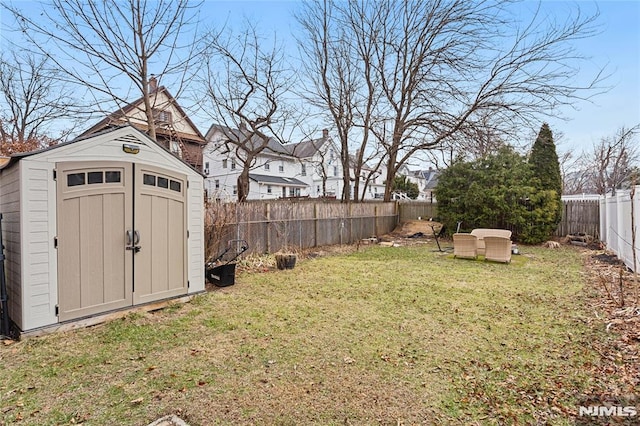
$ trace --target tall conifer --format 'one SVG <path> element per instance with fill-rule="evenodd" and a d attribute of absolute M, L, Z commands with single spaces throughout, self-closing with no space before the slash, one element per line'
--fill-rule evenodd
<path fill-rule="evenodd" d="M 534 143 L 529 158 L 529 163 L 532 169 L 534 177 L 538 178 L 539 190 L 551 190 L 555 191 L 558 202 L 558 210 L 556 216 L 556 224 L 561 220 L 562 206 L 560 199 L 562 192 L 562 180 L 560 170 L 560 166 L 552 133 L 547 123 L 544 122 Z"/>

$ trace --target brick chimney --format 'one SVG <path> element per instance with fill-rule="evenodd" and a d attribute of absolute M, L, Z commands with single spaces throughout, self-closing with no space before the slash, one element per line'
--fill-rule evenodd
<path fill-rule="evenodd" d="M 152 93 L 156 92 L 158 87 L 157 86 L 157 81 L 156 77 L 152 74 L 149 80 L 149 92 Z"/>
<path fill-rule="evenodd" d="M 328 138 L 329 134 L 328 136 L 328 128 L 327 130 L 326 128 L 322 130 L 322 136 L 324 139 Z"/>

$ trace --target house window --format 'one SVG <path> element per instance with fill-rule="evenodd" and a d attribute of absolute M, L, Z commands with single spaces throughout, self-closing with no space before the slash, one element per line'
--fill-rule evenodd
<path fill-rule="evenodd" d="M 306 166 L 307 165 L 303 164 L 301 166 L 301 174 L 302 176 L 306 176 Z"/>
<path fill-rule="evenodd" d="M 293 187 L 289 188 L 289 195 L 290 197 L 294 197 L 295 195 L 295 191 Z"/>
<path fill-rule="evenodd" d="M 233 189 L 232 191 L 233 195 L 237 195 L 237 185 L 233 185 Z"/>
<path fill-rule="evenodd" d="M 334 166 L 333 169 L 333 176 L 337 177 L 338 175 L 338 170 L 337 166 Z"/>
<path fill-rule="evenodd" d="M 231 160 L 231 165 L 230 169 L 233 170 L 237 169 L 236 168 L 236 163 L 234 159 Z"/>
<path fill-rule="evenodd" d="M 266 171 L 270 170 L 270 164 L 267 162 L 265 162 L 264 166 L 264 170 L 268 170 Z"/>
<path fill-rule="evenodd" d="M 219 189 L 220 187 L 220 182 L 219 180 L 215 180 L 215 189 Z"/>
<path fill-rule="evenodd" d="M 317 186 L 317 191 L 316 191 L 319 195 L 320 191 L 320 185 Z"/>
<path fill-rule="evenodd" d="M 175 155 L 179 157 L 181 157 L 182 153 L 178 142 L 176 141 L 171 141 L 171 152 Z"/>
<path fill-rule="evenodd" d="M 280 165 L 279 166 L 279 172 L 282 173 L 284 172 L 284 165 L 282 164 Z"/>
<path fill-rule="evenodd" d="M 227 168 L 227 164 L 228 160 L 227 159 L 223 159 L 222 162 L 222 168 L 226 168 L 225 169 Z"/>
<path fill-rule="evenodd" d="M 161 124 L 171 124 L 172 122 L 172 114 L 170 111 L 157 109 L 154 108 L 152 111 L 153 117 L 156 123 Z"/>
<path fill-rule="evenodd" d="M 272 193 L 272 187 L 271 185 L 267 185 L 267 193 L 270 194 Z"/>

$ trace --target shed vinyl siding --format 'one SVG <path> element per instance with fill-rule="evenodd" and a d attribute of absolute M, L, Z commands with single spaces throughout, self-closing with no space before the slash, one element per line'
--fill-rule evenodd
<path fill-rule="evenodd" d="M 22 225 L 22 244 L 24 248 L 22 254 L 22 270 L 24 298 L 24 308 L 25 316 L 22 329 L 27 330 L 44 326 L 57 322 L 55 310 L 58 301 L 57 286 L 57 271 L 54 245 L 56 214 L 55 185 L 53 179 L 53 165 L 46 162 L 36 161 L 24 161 L 21 168 L 23 220 Z"/>
<path fill-rule="evenodd" d="M 180 160 L 164 150 L 140 132 L 130 127 L 124 127 L 49 149 L 12 159 L 11 163 L 0 171 L 0 210 L 3 214 L 3 234 L 5 245 L 7 279 L 9 298 L 9 315 L 19 328 L 25 332 L 52 326 L 61 322 L 56 313 L 60 295 L 58 251 L 55 247 L 55 239 L 58 235 L 57 188 L 53 173 L 59 163 L 68 162 L 91 165 L 107 161 L 153 166 L 182 173 L 189 183 L 186 194 L 187 228 L 190 234 L 186 246 L 186 277 L 190 285 L 186 292 L 193 293 L 204 290 L 204 268 L 203 177 Z M 140 148 L 139 155 L 126 153 L 123 149 L 123 144 L 134 144 Z"/>
<path fill-rule="evenodd" d="M 188 273 L 189 287 L 188 292 L 192 293 L 205 290 L 204 263 L 204 201 L 203 197 L 204 185 L 204 180 L 199 178 L 198 179 L 188 178 L 189 185 L 187 202 L 188 204 L 188 228 L 189 232 L 188 245 Z"/>
<path fill-rule="evenodd" d="M 21 222 L 20 209 L 20 167 L 18 165 L 8 170 L 3 170 L 0 191 L 0 211 L 3 215 L 2 226 L 3 238 L 3 242 L 5 246 L 5 270 L 7 279 L 8 307 L 9 315 L 14 322 L 20 327 L 22 327 L 22 303 L 23 299 L 21 281 L 21 254 L 20 231 Z"/>

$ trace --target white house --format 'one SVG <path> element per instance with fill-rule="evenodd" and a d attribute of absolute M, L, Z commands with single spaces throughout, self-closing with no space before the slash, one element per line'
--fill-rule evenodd
<path fill-rule="evenodd" d="M 282 145 L 276 139 L 269 139 L 265 148 L 257 154 L 251 166 L 249 175 L 250 179 L 249 200 L 291 197 L 334 197 L 341 200 L 344 187 L 343 170 L 340 158 L 340 149 L 330 136 L 328 130 L 324 129 L 320 138 Z M 246 151 L 240 148 L 229 140 L 242 140 L 247 131 L 241 128 L 237 130 L 218 125 L 212 125 L 206 135 L 207 144 L 203 152 L 204 172 L 207 177 L 205 185 L 209 199 L 232 201 L 237 199 L 237 179 L 240 174 Z M 359 199 L 370 200 L 384 198 L 384 174 L 366 164 L 361 170 L 359 189 Z M 263 142 L 255 136 L 250 142 L 249 148 L 259 147 Z M 352 176 L 351 190 L 352 198 L 355 187 Z"/>
<path fill-rule="evenodd" d="M 343 178 L 342 167 L 339 156 L 339 149 L 328 133 L 328 129 L 324 129 L 320 138 L 285 145 L 291 155 L 298 159 L 302 171 L 300 179 L 309 185 L 309 196 L 314 198 L 323 197 L 332 197 L 341 198 L 344 185 Z"/>
<path fill-rule="evenodd" d="M 249 193 L 247 199 L 275 199 L 285 197 L 294 197 L 309 196 L 309 187 L 305 165 L 296 157 L 290 153 L 289 149 L 274 139 L 269 139 L 265 148 L 257 154 L 251 164 L 249 173 L 250 183 Z M 237 179 L 241 172 L 246 155 L 243 150 L 229 140 L 242 140 L 247 131 L 243 129 L 231 129 L 227 127 L 213 124 L 205 136 L 207 143 L 203 151 L 203 169 L 206 176 L 205 187 L 207 195 L 210 199 L 232 201 L 237 199 Z M 249 142 L 256 148 L 263 143 L 258 137 L 254 137 Z"/>

